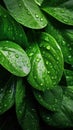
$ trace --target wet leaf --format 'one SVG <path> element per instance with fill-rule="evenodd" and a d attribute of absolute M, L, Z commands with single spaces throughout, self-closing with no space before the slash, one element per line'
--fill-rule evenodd
<path fill-rule="evenodd" d="M 44 0 L 34 0 L 37 4 L 37 5 L 41 6 L 41 5 L 43 1 Z"/>
<path fill-rule="evenodd" d="M 34 89 L 33 92 L 35 97 L 40 104 L 49 110 L 54 111 L 58 111 L 60 109 L 62 101 L 63 96 L 63 92 L 61 87 L 59 86 L 55 87 L 53 89 L 47 90 L 43 92 L 39 91 Z"/>
<path fill-rule="evenodd" d="M 15 75 L 17 76 L 21 76 L 22 77 L 27 75 L 30 71 L 30 62 L 28 57 L 24 50 L 18 45 L 16 43 L 9 41 L 0 41 L 0 64 L 10 72 Z"/>
<path fill-rule="evenodd" d="M 38 29 L 44 28 L 47 24 L 47 21 L 45 17 L 37 5 L 34 1 L 35 0 L 27 0 L 29 1 L 25 0 L 21 0 L 17 1 L 18 0 L 14 0 L 8 1 L 10 0 L 4 0 L 4 2 L 6 6 L 10 13 L 16 21 L 27 27 L 31 28 Z"/>
<path fill-rule="evenodd" d="M 34 106 L 34 104 L 31 96 L 27 91 L 26 93 L 26 88 L 24 84 L 23 83 L 22 79 L 18 79 L 17 81 L 16 94 L 16 112 L 19 123 L 23 129 L 24 130 L 30 130 L 28 129 L 33 130 L 39 130 L 39 122 L 36 110 Z"/>
<path fill-rule="evenodd" d="M 28 46 L 27 38 L 25 33 L 21 25 L 16 22 L 10 15 L 7 11 L 8 10 L 4 9 L 1 5 L 0 8 L 0 33 L 1 31 L 0 37 L 0 41 L 5 40 L 9 40 L 13 41 L 17 43 L 22 47 L 24 48 Z"/>
<path fill-rule="evenodd" d="M 61 49 L 58 44 L 52 36 L 46 33 L 42 33 L 41 36 L 40 41 L 38 41 L 38 44 L 36 44 L 30 45 L 32 46 L 28 48 L 27 51 L 26 51 L 30 59 L 31 64 L 32 68 L 31 66 L 31 71 L 27 78 L 29 83 L 35 88 L 39 90 L 45 91 L 47 89 L 52 88 L 60 81 L 63 71 L 63 56 L 61 50 Z"/>
<path fill-rule="evenodd" d="M 73 0 L 67 0 L 61 1 L 63 0 L 59 1 L 60 0 L 56 1 L 58 0 L 53 1 L 49 0 L 48 2 L 48 0 L 44 0 L 43 4 L 42 5 L 42 9 L 47 13 L 50 15 L 63 23 L 67 24 L 68 25 L 73 25 Z"/>
<path fill-rule="evenodd" d="M 9 78 L 9 79 L 6 83 L 5 81 L 5 85 L 2 81 L 2 84 L 0 86 L 0 114 L 2 114 L 8 110 L 13 106 L 14 102 L 15 86 L 15 81 L 14 77 L 13 77 Z"/>
<path fill-rule="evenodd" d="M 48 17 L 48 26 L 46 28 L 47 33 L 51 34 L 56 40 L 59 44 L 61 48 L 64 58 L 64 60 L 66 63 L 73 64 L 73 57 L 72 59 L 73 55 L 73 50 L 72 52 L 73 44 L 73 28 L 68 26 L 65 26 L 65 25 L 61 23 L 56 21 L 57 20 L 50 18 L 52 17 Z"/>

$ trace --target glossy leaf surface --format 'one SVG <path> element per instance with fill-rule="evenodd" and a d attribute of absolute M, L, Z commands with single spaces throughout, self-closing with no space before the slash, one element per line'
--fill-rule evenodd
<path fill-rule="evenodd" d="M 60 81 L 63 71 L 63 56 L 60 48 L 58 44 L 52 36 L 46 33 L 42 33 L 41 35 L 40 42 L 38 44 L 34 44 L 29 47 L 27 51 L 26 51 L 30 59 L 31 63 L 31 71 L 29 75 L 28 76 L 28 82 L 34 87 L 39 90 L 41 90 L 45 91 L 45 90 L 53 87 Z"/>
<path fill-rule="evenodd" d="M 27 75 L 30 71 L 30 62 L 28 57 L 24 50 L 18 45 L 16 43 L 9 41 L 0 41 L 0 64 L 10 72 L 15 75 L 17 76 L 21 76 L 22 77 Z"/>
<path fill-rule="evenodd" d="M 48 2 L 48 0 L 44 0 L 42 7 L 42 9 L 50 15 L 52 16 L 63 23 L 67 24 L 68 25 L 73 25 L 73 0 L 62 0 L 64 1 L 60 0 L 62 1 L 58 0 L 57 2 L 57 0 L 53 1 L 49 0 Z"/>
<path fill-rule="evenodd" d="M 47 90 L 43 92 L 39 91 L 34 89 L 33 92 L 35 97 L 40 104 L 49 110 L 54 111 L 58 111 L 60 109 L 62 101 L 63 96 L 63 92 L 61 87 L 59 86 L 55 87 L 53 89 Z"/>
<path fill-rule="evenodd" d="M 47 33 L 51 34 L 56 40 L 59 44 L 61 48 L 64 58 L 64 61 L 70 64 L 73 64 L 73 50 L 72 52 L 73 44 L 73 28 L 68 26 L 65 26 L 65 25 L 61 23 L 56 21 L 57 20 L 50 18 L 52 17 L 48 17 L 49 21 L 48 19 L 48 26 L 46 28 Z"/>
<path fill-rule="evenodd" d="M 0 85 L 0 114 L 2 114 L 8 110 L 12 107 L 14 103 L 14 99 L 15 87 L 15 82 L 14 77 L 12 77 L 5 83 L 2 82 Z"/>
<path fill-rule="evenodd" d="M 6 5 L 6 6 L 10 13 L 16 21 L 27 27 L 37 29 L 43 28 L 47 25 L 47 21 L 45 17 L 37 5 L 34 1 L 35 0 L 10 0 L 12 1 L 8 0 L 4 0 L 4 2 Z"/>
<path fill-rule="evenodd" d="M 27 38 L 25 33 L 21 25 L 16 22 L 10 15 L 6 9 L 4 9 L 1 5 L 0 7 L 0 33 L 1 31 L 0 36 L 0 41 L 5 40 L 9 40 L 13 41 L 17 43 L 22 47 L 25 48 L 27 45 Z"/>
<path fill-rule="evenodd" d="M 27 129 L 26 130 L 30 129 L 31 130 L 39 130 L 39 123 L 38 118 L 35 107 L 34 108 L 34 104 L 32 100 L 30 99 L 32 99 L 31 95 L 27 92 L 26 93 L 26 88 L 24 84 L 23 83 L 22 79 L 18 79 L 17 83 L 16 92 L 16 112 L 19 123 L 23 129 L 23 130 Z"/>

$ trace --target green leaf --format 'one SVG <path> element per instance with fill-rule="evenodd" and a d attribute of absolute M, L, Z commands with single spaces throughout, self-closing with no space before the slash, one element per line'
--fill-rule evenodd
<path fill-rule="evenodd" d="M 13 74 L 17 76 L 21 76 L 22 77 L 27 75 L 30 71 L 30 62 L 28 57 L 24 50 L 18 45 L 16 43 L 9 41 L 0 41 L 0 64 L 6 69 Z"/>
<path fill-rule="evenodd" d="M 63 0 L 59 1 L 60 0 L 56 1 L 58 0 L 53 1 L 49 0 L 48 2 L 48 0 L 44 0 L 43 4 L 42 5 L 42 9 L 47 13 L 55 18 L 63 23 L 67 24 L 68 25 L 73 25 L 73 0 L 65 0 L 61 1 Z"/>
<path fill-rule="evenodd" d="M 35 44 L 37 43 L 31 45 L 27 50 L 28 51 L 26 51 L 30 59 L 31 64 L 32 68 L 31 66 L 31 71 L 28 76 L 28 78 L 27 76 L 28 81 L 32 86 L 33 87 L 39 90 L 45 91 L 45 90 L 53 87 L 60 81 L 63 71 L 63 56 L 60 48 L 58 44 L 52 36 L 46 33 L 42 33 L 40 37 L 41 37 L 39 42 L 38 40 L 38 44 Z"/>
<path fill-rule="evenodd" d="M 46 30 L 46 32 L 52 35 L 56 40 L 59 44 L 61 48 L 64 58 L 64 61 L 70 64 L 73 64 L 73 50 L 72 52 L 73 44 L 73 28 L 68 26 L 65 26 L 65 25 L 61 23 L 56 21 L 57 20 L 50 18 L 52 17 L 48 17 L 48 25 L 45 30 Z"/>
<path fill-rule="evenodd" d="M 49 110 L 54 111 L 58 111 L 60 109 L 62 101 L 63 96 L 63 92 L 61 87 L 59 86 L 55 87 L 53 89 L 47 90 L 43 92 L 33 89 L 33 92 L 35 97 L 40 104 Z"/>
<path fill-rule="evenodd" d="M 73 71 L 65 69 L 64 71 L 66 78 L 67 86 L 73 86 Z"/>
<path fill-rule="evenodd" d="M 16 21 L 27 27 L 31 28 L 38 29 L 44 28 L 47 24 L 47 21 L 45 17 L 37 5 L 34 1 L 35 0 L 17 0 L 19 1 L 15 0 L 10 0 L 12 1 L 8 0 L 4 0 L 4 2 L 6 6 L 10 13 Z"/>
<path fill-rule="evenodd" d="M 33 0 L 35 1 L 37 5 L 41 6 L 42 2 L 44 1 L 42 0 Z"/>
<path fill-rule="evenodd" d="M 5 81 L 5 85 L 4 82 L 3 84 L 4 80 L 0 86 L 0 114 L 2 114 L 8 110 L 12 107 L 14 103 L 14 99 L 15 87 L 15 81 L 14 77 L 13 77 L 9 78 L 9 79 L 6 83 Z M 7 75 L 6 74 L 6 76 L 7 76 Z"/>
<path fill-rule="evenodd" d="M 0 37 L 0 41 L 3 40 L 9 40 L 13 41 L 17 43 L 22 47 L 24 48 L 27 47 L 27 38 L 25 33 L 21 25 L 16 22 L 9 14 L 1 5 L 0 7 L 0 33 L 1 31 Z"/>
<path fill-rule="evenodd" d="M 34 130 L 39 130 L 39 123 L 36 111 L 34 105 L 34 104 L 32 100 L 31 96 L 27 91 L 26 93 L 26 88 L 22 80 L 23 79 L 19 79 L 17 80 L 16 93 L 16 97 L 15 95 L 16 103 L 16 110 L 17 118 L 19 122 L 19 123 L 23 129 L 24 130 L 29 130 L 27 129 Z"/>
<path fill-rule="evenodd" d="M 73 127 L 73 86 L 68 86 L 65 90 L 63 97 L 62 104 L 61 103 L 61 108 L 56 112 L 50 112 L 46 110 L 42 110 L 44 109 L 40 110 L 40 112 L 41 116 L 45 122 L 49 125 L 51 125 L 57 127 L 63 127 L 61 128 L 68 127 L 66 128 L 70 127 Z"/>

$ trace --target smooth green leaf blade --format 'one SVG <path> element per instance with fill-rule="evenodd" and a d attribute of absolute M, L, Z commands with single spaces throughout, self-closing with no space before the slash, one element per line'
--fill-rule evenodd
<path fill-rule="evenodd" d="M 27 38 L 25 33 L 21 25 L 16 22 L 10 15 L 7 11 L 8 10 L 4 9 L 1 5 L 0 7 L 0 33 L 1 31 L 0 37 L 0 41 L 5 40 L 10 40 L 17 43 L 22 47 L 24 48 L 28 46 Z"/>
<path fill-rule="evenodd" d="M 26 93 L 25 86 L 23 82 L 22 78 L 17 78 L 16 89 L 15 101 L 16 107 L 16 111 L 18 119 L 21 121 L 22 116 L 23 118 L 23 112 L 24 114 L 25 115 L 24 111 L 25 112 L 26 101 L 25 103 L 26 97 Z"/>
<path fill-rule="evenodd" d="M 73 84 L 73 71 L 65 69 L 64 70 L 65 76 L 66 78 L 67 86 L 71 86 L 72 88 Z"/>
<path fill-rule="evenodd" d="M 60 127 L 58 128 L 62 127 L 61 128 L 67 127 L 65 128 L 72 127 L 73 127 L 73 86 L 67 86 L 65 89 L 63 96 L 62 104 L 61 105 L 60 109 L 56 112 L 50 112 L 45 109 L 44 111 L 44 109 L 40 110 L 41 117 L 42 117 L 45 122 L 49 125 L 51 125 L 55 127 Z"/>
<path fill-rule="evenodd" d="M 44 110 L 40 109 L 40 114 L 44 122 L 46 122 L 46 124 L 48 124 L 50 126 L 55 127 L 59 129 L 60 128 L 68 128 L 73 127 L 73 123 L 70 117 L 71 116 L 72 118 L 72 115 L 69 115 L 68 110 L 67 112 L 67 107 L 65 110 L 65 107 L 62 111 L 61 108 L 59 111 L 52 113 L 54 112 L 49 112 L 49 111 L 42 109 Z M 72 108 L 73 106 L 72 107 L 73 104 L 71 105 L 72 102 L 70 102 L 69 106 L 70 104 Z M 68 101 L 68 103 L 69 103 L 69 102 Z"/>
<path fill-rule="evenodd" d="M 37 5 L 41 6 L 41 5 L 43 1 L 44 0 L 34 0 L 37 4 Z"/>
<path fill-rule="evenodd" d="M 49 110 L 54 111 L 58 111 L 60 109 L 62 101 L 63 96 L 63 92 L 61 87 L 59 86 L 55 87 L 53 89 L 47 90 L 43 92 L 33 89 L 33 92 L 35 97 L 40 104 Z"/>
<path fill-rule="evenodd" d="M 58 0 L 51 2 L 53 1 L 49 0 L 51 1 L 45 0 L 44 1 L 42 5 L 42 9 L 47 13 L 55 18 L 63 23 L 67 24 L 68 25 L 73 25 L 73 0 L 66 0 L 59 2 L 61 1 L 56 1 Z"/>
<path fill-rule="evenodd" d="M 52 35 L 56 40 L 59 44 L 61 48 L 64 58 L 64 60 L 65 62 L 73 65 L 73 50 L 72 52 L 73 44 L 73 28 L 68 26 L 66 26 L 63 24 L 59 22 L 58 22 L 54 19 L 50 17 L 48 17 L 48 25 L 45 30 L 46 30 L 46 32 Z"/>
<path fill-rule="evenodd" d="M 38 29 L 44 28 L 47 24 L 47 21 L 45 17 L 37 5 L 34 1 L 35 0 L 10 0 L 12 1 L 8 0 L 4 0 L 4 2 L 6 6 L 10 13 L 16 21 L 27 27 L 31 28 Z"/>
<path fill-rule="evenodd" d="M 14 103 L 14 99 L 15 87 L 15 81 L 14 77 L 13 77 L 9 78 L 9 80 L 4 84 L 3 82 L 1 86 L 0 84 L 0 114 L 2 114 L 8 110 L 12 107 Z"/>
<path fill-rule="evenodd" d="M 26 87 L 23 82 L 22 79 L 18 79 L 17 81 L 16 92 L 16 97 L 15 95 L 16 103 L 16 110 L 17 118 L 19 122 L 19 123 L 23 129 L 24 130 L 29 130 L 27 129 L 34 130 L 39 130 L 39 122 L 36 110 L 34 106 L 34 103 L 33 103 L 31 95 L 27 92 L 26 91 Z"/>
<path fill-rule="evenodd" d="M 32 46 L 28 48 L 27 51 L 26 51 L 30 59 L 31 65 L 32 66 L 30 74 L 28 76 L 28 81 L 31 85 L 33 87 L 39 90 L 45 91 L 45 90 L 53 87 L 60 81 L 63 71 L 63 64 L 64 66 L 63 60 L 63 56 L 61 50 L 61 49 L 58 44 L 52 36 L 46 33 L 42 33 L 40 37 L 41 37 L 39 42 L 38 40 L 38 44 L 36 44 L 30 45 Z"/>
<path fill-rule="evenodd" d="M 9 41 L 0 41 L 0 64 L 6 69 L 13 74 L 17 76 L 21 76 L 22 77 L 27 75 L 30 71 L 30 61 L 26 53 L 20 46 L 13 42 Z"/>

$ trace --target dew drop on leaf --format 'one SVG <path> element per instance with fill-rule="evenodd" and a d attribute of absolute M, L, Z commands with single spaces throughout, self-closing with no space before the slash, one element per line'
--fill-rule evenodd
<path fill-rule="evenodd" d="M 7 107 L 7 104 L 4 104 L 4 107 Z"/>
<path fill-rule="evenodd" d="M 45 118 L 48 120 L 51 118 L 47 117 Z"/>
<path fill-rule="evenodd" d="M 39 17 L 36 13 L 35 16 L 36 18 L 40 18 Z"/>
<path fill-rule="evenodd" d="M 22 37 L 22 34 L 20 34 L 20 37 Z"/>
<path fill-rule="evenodd" d="M 30 53 L 29 56 L 32 57 L 33 53 Z"/>
<path fill-rule="evenodd" d="M 50 71 L 46 72 L 49 74 L 50 74 Z"/>
<path fill-rule="evenodd" d="M 65 41 L 62 41 L 62 44 L 65 45 Z"/>
<path fill-rule="evenodd" d="M 50 46 L 47 46 L 46 49 L 49 50 L 50 50 Z"/>
<path fill-rule="evenodd" d="M 40 60 L 40 58 L 37 58 L 36 61 L 39 62 Z"/>
<path fill-rule="evenodd" d="M 9 27 L 8 30 L 9 31 L 12 29 Z"/>
<path fill-rule="evenodd" d="M 19 55 L 17 54 L 14 55 L 16 56 L 14 57 L 19 58 Z"/>
<path fill-rule="evenodd" d="M 43 18 L 40 18 L 40 21 L 43 21 Z"/>
<path fill-rule="evenodd" d="M 71 59 L 71 55 L 69 55 L 68 58 Z"/>
<path fill-rule="evenodd" d="M 48 61 L 46 61 L 46 65 L 48 65 Z"/>
<path fill-rule="evenodd" d="M 21 7 L 21 3 L 19 3 L 18 6 Z"/>
<path fill-rule="evenodd" d="M 8 17 L 6 16 L 8 15 L 4 15 L 4 18 Z"/>
<path fill-rule="evenodd" d="M 71 46 L 69 49 L 70 50 L 72 50 Z"/>
<path fill-rule="evenodd" d="M 43 86 L 43 83 L 39 84 L 42 86 Z"/>

